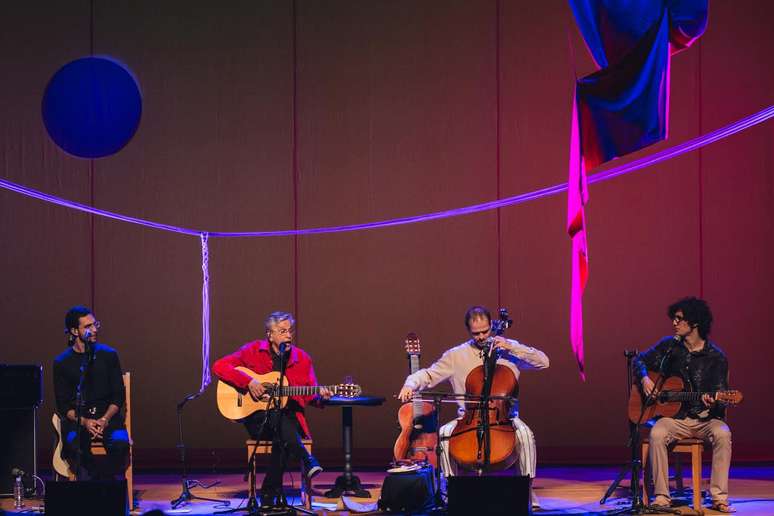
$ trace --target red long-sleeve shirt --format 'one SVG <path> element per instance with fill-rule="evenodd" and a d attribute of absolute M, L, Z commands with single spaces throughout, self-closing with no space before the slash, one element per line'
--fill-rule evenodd
<path fill-rule="evenodd" d="M 224 356 L 213 364 L 213 371 L 218 378 L 240 389 L 247 389 L 252 377 L 234 368 L 240 366 L 245 367 L 259 374 L 267 374 L 273 370 L 273 365 L 269 342 L 265 340 L 257 340 L 245 344 L 234 353 Z M 311 358 L 307 353 L 296 346 L 292 346 L 285 372 L 288 384 L 293 386 L 318 385 Z M 302 410 L 294 413 L 306 437 L 312 437 L 303 412 L 304 407 L 308 404 L 320 405 L 319 396 L 309 395 L 307 396 L 291 396 L 290 399 L 295 400 Z"/>

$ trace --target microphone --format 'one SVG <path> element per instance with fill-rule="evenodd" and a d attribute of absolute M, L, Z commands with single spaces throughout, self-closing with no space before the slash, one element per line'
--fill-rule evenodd
<path fill-rule="evenodd" d="M 24 471 L 19 468 L 14 467 L 11 471 L 11 476 L 14 477 L 25 476 L 26 474 Z"/>
<path fill-rule="evenodd" d="M 285 353 L 286 350 L 289 345 L 290 347 L 291 341 L 283 341 L 285 342 L 281 342 L 279 346 L 279 353 L 281 354 Z"/>
<path fill-rule="evenodd" d="M 673 339 L 673 343 L 674 345 L 678 345 L 682 343 L 684 339 L 682 336 L 678 335 L 675 335 L 671 338 Z"/>

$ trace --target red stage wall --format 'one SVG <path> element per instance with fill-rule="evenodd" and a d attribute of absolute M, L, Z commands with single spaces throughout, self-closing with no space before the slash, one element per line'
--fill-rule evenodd
<path fill-rule="evenodd" d="M 150 220 L 211 230 L 273 230 L 359 223 L 461 207 L 565 182 L 573 79 L 593 70 L 566 2 L 444 2 L 299 1 L 206 3 L 94 1 L 93 45 L 95 53 L 113 55 L 134 70 L 144 94 L 143 120 L 133 141 L 117 155 L 94 161 L 71 158 L 50 142 L 40 118 L 40 101 L 49 77 L 63 64 L 90 53 L 90 2 L 3 2 L 0 11 L 0 113 L 0 176 L 59 196 Z M 585 300 L 587 383 L 580 382 L 568 340 L 570 242 L 564 231 L 565 197 L 558 196 L 494 212 L 373 231 L 295 238 L 211 240 L 212 356 L 216 358 L 261 335 L 263 316 L 275 308 L 297 312 L 300 344 L 313 355 L 320 380 L 332 384 L 351 374 L 368 392 L 389 398 L 384 408 L 356 410 L 355 446 L 384 463 L 397 433 L 394 398 L 408 369 L 402 341 L 409 330 L 421 334 L 425 365 L 465 337 L 462 315 L 470 304 L 510 307 L 516 325 L 509 335 L 547 352 L 551 369 L 522 375 L 522 416 L 535 432 L 543 461 L 624 460 L 626 435 L 624 349 L 643 349 L 671 330 L 664 307 L 684 294 L 706 296 L 717 316 L 713 336 L 730 356 L 732 383 L 747 395 L 743 405 L 730 413 L 737 459 L 772 459 L 774 414 L 766 404 L 774 355 L 768 339 L 774 271 L 772 122 L 705 149 L 593 187 L 588 212 L 591 276 Z M 124 368 L 133 372 L 134 436 L 138 466 L 175 464 L 176 402 L 199 387 L 201 262 L 198 239 L 97 219 L 0 190 L 1 316 L 6 338 L 0 362 L 45 364 L 47 392 L 41 422 L 53 411 L 50 359 L 65 347 L 61 323 L 67 306 L 78 303 L 92 304 L 104 325 L 103 339 L 120 350 Z M 774 87 L 773 4 L 762 0 L 748 3 L 713 2 L 707 34 L 694 47 L 673 58 L 670 139 L 635 157 L 693 138 L 772 104 Z M 187 444 L 202 453 L 201 465 L 223 465 L 245 436 L 242 429 L 218 416 L 212 389 L 186 409 Z M 338 410 L 309 411 L 317 450 L 334 454 L 341 443 Z M 41 449 L 49 445 L 49 434 L 42 432 Z"/>

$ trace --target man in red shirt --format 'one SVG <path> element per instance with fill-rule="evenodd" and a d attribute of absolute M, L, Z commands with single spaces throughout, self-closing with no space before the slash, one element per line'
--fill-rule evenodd
<path fill-rule="evenodd" d="M 293 344 L 295 321 L 291 313 L 283 312 L 273 312 L 265 319 L 266 340 L 257 340 L 244 344 L 239 350 L 216 361 L 213 366 L 213 372 L 222 380 L 237 388 L 247 390 L 254 399 L 266 398 L 265 388 L 258 380 L 234 368 L 240 366 L 245 367 L 261 375 L 280 370 L 281 362 L 285 363 L 285 374 L 288 386 L 317 386 L 317 381 L 310 356 Z M 304 416 L 304 407 L 309 404 L 320 407 L 323 400 L 332 396 L 328 389 L 321 387 L 319 395 L 291 396 L 281 416 L 277 410 L 257 411 L 242 420 L 252 440 L 271 439 L 277 430 L 282 447 L 273 447 L 269 467 L 261 488 L 261 497 L 264 505 L 275 505 L 269 501 L 281 496 L 284 458 L 283 451 L 300 460 L 309 481 L 323 470 L 317 461 L 303 446 L 301 437 L 311 437 L 307 422 Z M 264 431 L 259 430 L 265 419 Z"/>

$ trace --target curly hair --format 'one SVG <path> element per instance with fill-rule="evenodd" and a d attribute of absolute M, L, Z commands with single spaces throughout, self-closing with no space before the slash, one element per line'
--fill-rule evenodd
<path fill-rule="evenodd" d="M 673 320 L 677 311 L 682 311 L 684 320 L 689 323 L 689 325 L 697 327 L 698 332 L 701 338 L 706 340 L 710 333 L 713 320 L 713 316 L 709 306 L 706 301 L 695 297 L 687 297 L 677 301 L 669 306 L 667 312 L 668 317 Z"/>

